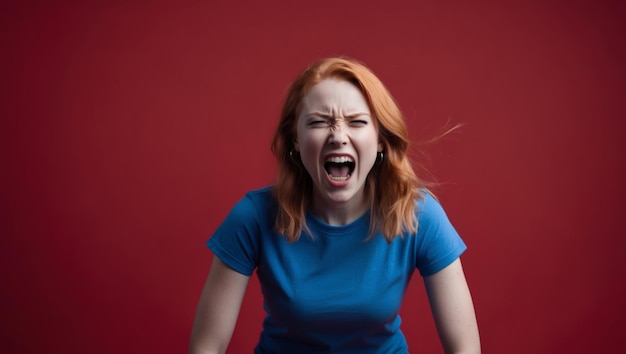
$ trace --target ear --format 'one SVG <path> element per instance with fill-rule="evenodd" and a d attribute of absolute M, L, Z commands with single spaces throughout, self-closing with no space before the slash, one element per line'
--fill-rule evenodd
<path fill-rule="evenodd" d="M 384 147 L 383 143 L 378 143 L 378 147 L 377 151 L 380 152 L 384 151 Z"/>
<path fill-rule="evenodd" d="M 296 139 L 293 143 L 294 150 L 298 152 L 300 151 L 299 146 L 299 144 Z"/>

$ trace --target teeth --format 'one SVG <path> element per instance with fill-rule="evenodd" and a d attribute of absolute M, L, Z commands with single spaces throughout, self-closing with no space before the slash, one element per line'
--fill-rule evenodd
<path fill-rule="evenodd" d="M 347 156 L 331 156 L 326 159 L 326 162 L 339 163 L 353 162 L 353 160 L 351 157 Z"/>

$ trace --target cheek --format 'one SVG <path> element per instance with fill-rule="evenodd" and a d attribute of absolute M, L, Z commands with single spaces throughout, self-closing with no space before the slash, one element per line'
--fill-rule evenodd
<path fill-rule="evenodd" d="M 375 131 L 370 132 L 366 132 L 360 138 L 362 148 L 361 152 L 362 166 L 367 169 L 370 169 L 374 164 L 376 160 L 379 147 L 378 137 Z"/>
<path fill-rule="evenodd" d="M 322 148 L 323 142 L 321 139 L 314 134 L 301 134 L 298 138 L 300 156 L 303 164 L 306 169 L 312 176 L 317 174 L 319 156 Z"/>
<path fill-rule="evenodd" d="M 362 146 L 364 150 L 378 150 L 379 144 L 378 136 L 375 130 L 363 130 L 354 135 L 354 139 Z"/>
<path fill-rule="evenodd" d="M 302 161 L 305 165 L 306 166 L 310 165 L 310 161 L 315 160 L 316 153 L 315 152 L 315 148 L 305 142 L 304 142 L 300 144 L 300 154 Z"/>
<path fill-rule="evenodd" d="M 310 154 L 315 153 L 323 146 L 324 141 L 320 134 L 315 134 L 310 132 L 306 134 L 300 134 L 298 137 L 299 146 L 302 153 Z"/>

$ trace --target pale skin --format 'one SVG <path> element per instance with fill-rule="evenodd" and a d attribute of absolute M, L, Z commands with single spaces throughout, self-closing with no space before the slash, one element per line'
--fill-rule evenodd
<path fill-rule="evenodd" d="M 233 270 L 215 256 L 210 271 L 201 294 L 192 331 L 189 349 L 189 354 L 221 354 L 226 353 L 238 316 L 243 298 L 250 278 Z"/>
<path fill-rule="evenodd" d="M 358 89 L 346 81 L 327 79 L 312 88 L 304 98 L 297 124 L 297 140 L 293 143 L 301 155 L 302 161 L 313 180 L 315 187 L 312 210 L 320 219 L 332 225 L 342 225 L 351 222 L 367 210 L 369 203 L 365 200 L 363 186 L 367 175 L 375 162 L 377 152 L 383 151 L 366 101 Z M 189 354 L 225 353 L 233 333 L 249 278 L 231 269 L 215 256 L 200 298 L 192 331 Z M 480 340 L 472 300 L 460 260 L 458 259 L 442 270 L 424 278 L 425 285 L 436 325 L 445 353 L 480 353 Z M 327 177 L 324 168 L 324 161 L 331 155 L 349 156 L 355 162 L 355 169 L 346 180 Z"/>
<path fill-rule="evenodd" d="M 325 79 L 313 87 L 302 100 L 302 108 L 296 124 L 297 139 L 294 143 L 295 150 L 299 151 L 302 162 L 312 180 L 314 186 L 312 211 L 320 219 L 331 225 L 339 225 L 346 224 L 357 219 L 369 208 L 369 202 L 364 196 L 365 181 L 375 162 L 377 153 L 383 150 L 383 145 L 379 142 L 377 130 L 367 102 L 361 92 L 352 84 L 343 80 Z M 355 168 L 347 181 L 338 181 L 330 178 L 324 167 L 325 160 L 334 155 L 348 156 L 355 162 Z"/>
<path fill-rule="evenodd" d="M 472 299 L 460 259 L 458 259 L 437 273 L 424 278 L 425 285 L 436 326 L 445 353 L 465 353 L 470 354 L 481 353 L 479 333 Z"/>

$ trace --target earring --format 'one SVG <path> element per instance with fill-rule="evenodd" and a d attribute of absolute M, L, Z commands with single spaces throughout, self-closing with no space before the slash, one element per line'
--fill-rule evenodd
<path fill-rule="evenodd" d="M 295 162 L 299 162 L 299 152 L 293 149 L 289 151 L 289 154 L 290 158 Z"/>
<path fill-rule="evenodd" d="M 375 163 L 378 165 L 382 164 L 384 157 L 384 155 L 382 151 L 378 152 L 377 154 Z"/>

